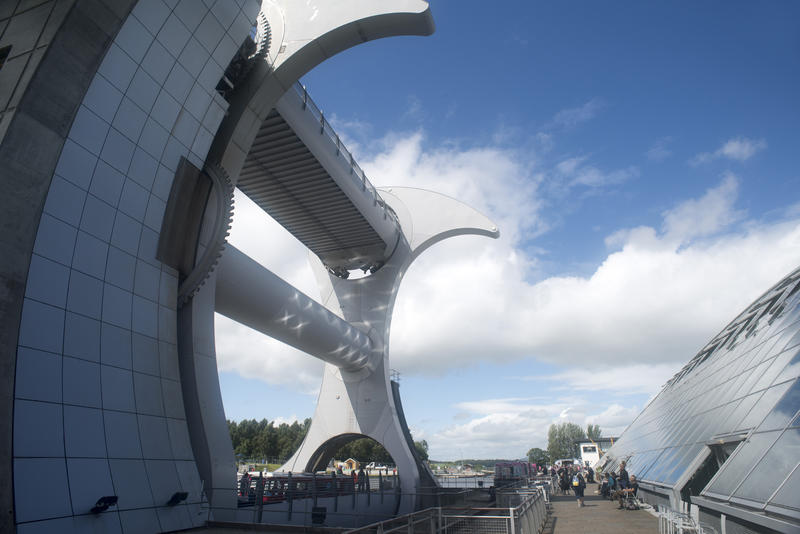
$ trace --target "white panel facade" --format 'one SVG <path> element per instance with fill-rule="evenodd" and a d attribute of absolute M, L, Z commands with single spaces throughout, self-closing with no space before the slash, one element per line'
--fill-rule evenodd
<path fill-rule="evenodd" d="M 178 370 L 176 310 L 177 273 L 155 258 L 161 223 L 177 163 L 182 155 L 201 168 L 214 135 L 228 106 L 215 90 L 224 68 L 248 34 L 259 10 L 258 0 L 140 0 L 110 46 L 78 110 L 52 180 L 37 235 L 26 288 L 17 359 L 14 431 L 14 472 L 18 532 L 150 532 L 183 529 L 202 524 L 206 516 L 200 512 L 201 486 L 189 440 Z M 105 495 L 118 495 L 118 505 L 99 515 L 89 513 L 97 500 Z M 174 507 L 164 506 L 173 493 L 188 491 L 188 500 Z M 40 494 L 44 480 L 48 481 L 46 499 L 30 499 L 30 495 Z"/>

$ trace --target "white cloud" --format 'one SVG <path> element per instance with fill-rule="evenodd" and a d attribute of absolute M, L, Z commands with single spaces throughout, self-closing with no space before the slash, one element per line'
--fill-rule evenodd
<path fill-rule="evenodd" d="M 556 397 L 533 402 L 529 399 L 512 398 L 504 399 L 492 399 L 459 403 L 457 407 L 467 412 L 470 418 L 465 422 L 448 426 L 432 434 L 427 439 L 433 459 L 476 458 L 521 458 L 532 447 L 546 448 L 548 429 L 550 425 L 568 421 L 585 428 L 588 423 L 599 424 L 604 435 L 618 436 L 640 411 L 638 406 L 624 407 L 615 403 L 598 412 L 598 406 L 605 405 L 589 398 L 569 397 Z"/>
<path fill-rule="evenodd" d="M 663 225 L 666 240 L 675 239 L 680 242 L 684 242 L 693 238 L 712 235 L 726 228 L 732 223 L 744 217 L 743 211 L 737 211 L 734 207 L 738 191 L 738 180 L 732 173 L 724 173 L 722 182 L 716 187 L 708 189 L 704 195 L 697 199 L 690 199 L 663 213 L 664 221 Z"/>
<path fill-rule="evenodd" d="M 288 417 L 277 417 L 271 421 L 276 427 L 282 424 L 286 424 L 291 425 L 296 422 L 301 422 L 299 418 L 298 418 L 296 414 L 293 414 Z"/>
<path fill-rule="evenodd" d="M 625 366 L 609 368 L 605 367 L 591 369 L 583 371 L 574 369 L 556 374 L 521 377 L 522 380 L 548 383 L 549 390 L 595 393 L 613 394 L 620 397 L 643 394 L 650 395 L 657 391 L 682 367 L 682 363 L 640 363 Z"/>
<path fill-rule="evenodd" d="M 469 203 L 492 218 L 502 230 L 500 240 L 463 236 L 439 244 L 424 253 L 409 270 L 399 292 L 393 318 L 391 365 L 406 375 L 437 374 L 487 361 L 498 363 L 527 357 L 584 373 L 570 396 L 552 400 L 522 399 L 483 401 L 458 406 L 467 415 L 464 420 L 430 436 L 431 452 L 453 454 L 468 441 L 476 448 L 466 456 L 520 455 L 533 445 L 546 443 L 546 428 L 562 415 L 582 424 L 590 420 L 615 430 L 639 410 L 630 406 L 610 409 L 607 403 L 586 404 L 587 395 L 599 396 L 610 377 L 602 369 L 616 369 L 633 390 L 646 394 L 665 380 L 746 305 L 799 263 L 800 255 L 800 218 L 768 223 L 745 220 L 736 207 L 738 180 L 729 174 L 698 199 L 690 199 L 664 212 L 660 229 L 646 226 L 622 230 L 606 239 L 614 248 L 590 276 L 558 276 L 535 280 L 537 258 L 533 249 L 522 250 L 518 243 L 548 229 L 541 216 L 543 175 L 577 172 L 586 165 L 583 159 L 570 162 L 555 170 L 544 170 L 533 155 L 492 147 L 427 146 L 423 133 L 387 136 L 372 157 L 362 156 L 360 163 L 376 186 L 417 186 L 441 192 Z M 216 329 L 219 367 L 274 383 L 288 384 L 310 393 L 318 388 L 322 366 L 316 360 L 220 317 Z M 315 299 L 317 292 L 303 246 L 254 207 L 238 199 L 232 242 Z"/>
<path fill-rule="evenodd" d="M 699 153 L 688 162 L 694 166 L 709 162 L 721 158 L 725 158 L 738 161 L 746 161 L 758 152 L 766 148 L 768 143 L 763 139 L 751 139 L 744 137 L 733 138 L 724 143 L 720 148 L 713 152 L 709 152 Z"/>
<path fill-rule="evenodd" d="M 603 171 L 595 166 L 587 163 L 588 156 L 577 156 L 562 160 L 555 165 L 555 181 L 551 185 L 555 189 L 562 189 L 562 195 L 577 186 L 592 189 L 602 188 L 623 183 L 639 175 L 639 171 L 635 166 L 609 171 Z"/>
<path fill-rule="evenodd" d="M 420 116 L 423 110 L 422 102 L 418 96 L 414 95 L 409 95 L 407 99 L 407 108 L 403 115 L 403 118 L 416 118 Z"/>
<path fill-rule="evenodd" d="M 670 156 L 672 152 L 668 147 L 673 138 L 667 136 L 658 139 L 646 153 L 648 159 L 655 161 L 662 161 Z"/>
<path fill-rule="evenodd" d="M 537 218 L 537 189 L 517 190 L 514 185 L 525 175 L 525 167 L 508 152 L 442 152 L 427 156 L 421 149 L 421 136 L 404 139 L 373 161 L 363 163 L 372 175 L 391 183 L 439 189 L 474 204 L 498 220 L 502 235 L 499 241 L 464 237 L 440 244 L 425 253 L 410 270 L 397 298 L 391 343 L 393 365 L 405 373 L 436 373 L 486 360 L 505 361 L 528 357 L 564 365 L 626 365 L 635 363 L 684 362 L 744 306 L 796 265 L 800 252 L 800 224 L 797 220 L 771 225 L 748 224 L 745 230 L 731 231 L 728 225 L 740 217 L 734 208 L 737 181 L 729 176 L 699 199 L 687 201 L 664 213 L 664 232 L 646 226 L 616 235 L 617 249 L 588 277 L 556 276 L 533 283 L 528 278 L 535 259 L 516 247 L 515 240 L 530 220 Z M 717 239 L 696 240 L 714 233 Z M 566 172 L 580 168 L 579 161 Z"/>
<path fill-rule="evenodd" d="M 584 122 L 588 121 L 595 117 L 605 106 L 605 102 L 602 99 L 594 98 L 579 107 L 564 109 L 556 113 L 551 122 L 553 125 L 563 127 L 572 127 Z"/>
<path fill-rule="evenodd" d="M 616 403 L 609 406 L 601 413 L 594 416 L 590 416 L 586 418 L 587 424 L 599 425 L 602 431 L 604 436 L 611 436 L 618 437 L 640 412 L 642 408 L 637 406 L 625 407 Z"/>

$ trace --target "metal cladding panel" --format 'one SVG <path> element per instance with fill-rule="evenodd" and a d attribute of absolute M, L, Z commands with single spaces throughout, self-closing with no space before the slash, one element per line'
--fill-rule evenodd
<path fill-rule="evenodd" d="M 262 124 L 242 169 L 237 186 L 259 206 L 330 266 L 358 267 L 382 259 L 387 245 L 278 112 L 273 109 Z"/>
<path fill-rule="evenodd" d="M 800 269 L 796 269 L 747 308 L 678 372 L 629 427 L 601 461 L 604 471 L 615 470 L 622 460 L 627 460 L 627 471 L 644 482 L 679 489 L 696 473 L 709 450 L 716 451 L 719 468 L 701 490 L 703 496 L 729 505 L 767 511 L 786 517 L 800 518 L 800 506 L 795 495 L 787 500 L 790 488 L 796 488 L 800 470 Z"/>

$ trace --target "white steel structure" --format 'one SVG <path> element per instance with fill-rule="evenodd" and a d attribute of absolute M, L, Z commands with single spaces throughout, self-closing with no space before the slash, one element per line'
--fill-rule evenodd
<path fill-rule="evenodd" d="M 0 49 L 4 87 L 13 88 L 0 109 L 0 182 L 3 186 L 0 251 L 0 362 L 3 367 L 0 406 L 1 532 L 161 532 L 201 526 L 207 518 L 250 520 L 237 511 L 233 453 L 219 388 L 213 331 L 216 310 L 327 361 L 319 405 L 307 438 L 285 469 L 315 469 L 337 443 L 367 435 L 384 444 L 398 463 L 402 491 L 412 494 L 425 474 L 415 458 L 396 390 L 388 379 L 388 341 L 392 307 L 403 273 L 423 249 L 449 236 L 470 233 L 497 237 L 497 229 L 485 217 L 447 197 L 415 189 L 375 190 L 297 80 L 321 61 L 356 44 L 392 35 L 429 35 L 434 27 L 428 4 L 421 0 L 345 0 L 324 4 L 278 0 L 175 0 L 43 0 L 0 3 Z M 324 297 L 322 306 L 313 302 L 238 251 L 228 247 L 219 263 L 231 214 L 231 195 L 236 185 L 310 248 Z M 372 272 L 359 280 L 347 280 L 348 271 L 359 268 Z M 399 507 L 410 512 L 417 503 L 405 497 Z"/>

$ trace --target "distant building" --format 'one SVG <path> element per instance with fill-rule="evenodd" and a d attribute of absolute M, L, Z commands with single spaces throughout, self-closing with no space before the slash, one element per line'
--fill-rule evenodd
<path fill-rule="evenodd" d="M 618 438 L 612 437 L 603 437 L 597 440 L 581 440 L 577 441 L 581 465 L 585 467 L 589 466 L 594 467 L 606 451 L 611 448 L 611 447 Z"/>
<path fill-rule="evenodd" d="M 348 458 L 348 459 L 340 463 L 340 467 L 341 467 L 343 471 L 354 471 L 359 469 L 360 465 L 358 461 L 352 458 Z"/>
<path fill-rule="evenodd" d="M 800 532 L 800 369 L 800 269 L 797 269 L 756 300 L 694 356 L 644 409 L 599 462 L 605 471 L 617 470 L 621 461 L 627 461 L 627 472 L 640 480 L 640 496 L 652 504 L 677 510 L 687 510 L 697 520 L 721 532 L 751 533 Z"/>

